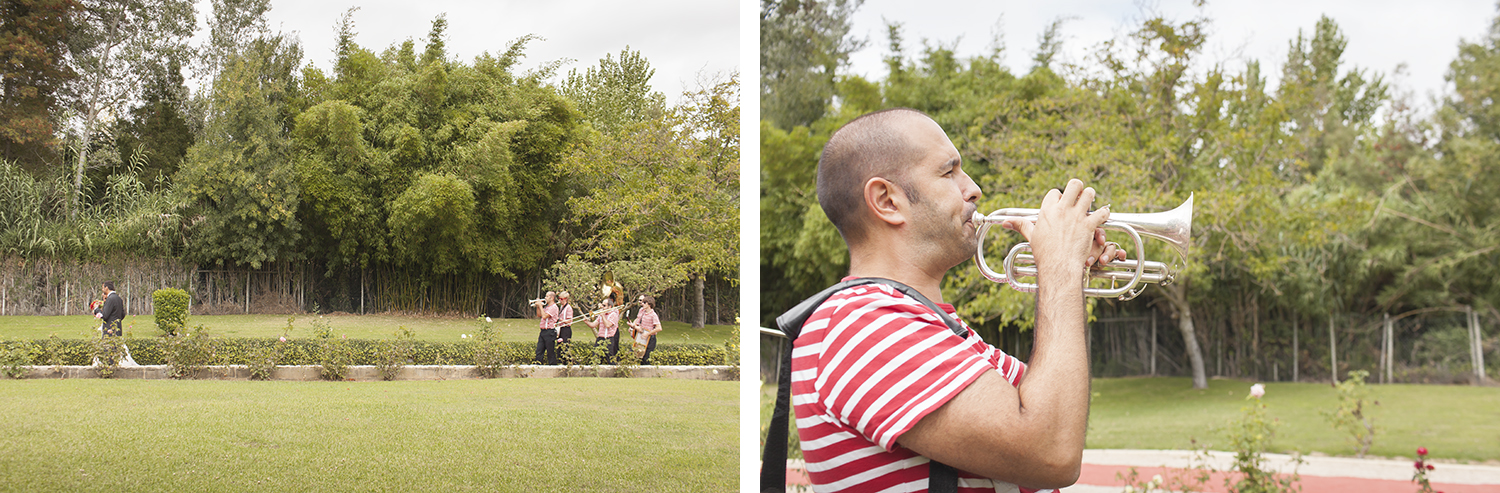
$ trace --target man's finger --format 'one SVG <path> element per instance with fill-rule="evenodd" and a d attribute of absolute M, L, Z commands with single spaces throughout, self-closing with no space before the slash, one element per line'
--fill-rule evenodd
<path fill-rule="evenodd" d="M 1079 180 L 1075 178 L 1069 180 L 1061 195 L 1062 205 L 1065 207 L 1071 207 L 1076 205 L 1083 188 L 1083 183 Z"/>
<path fill-rule="evenodd" d="M 1028 241 L 1030 241 L 1032 232 L 1035 227 L 1035 223 L 1029 220 L 1023 219 L 1013 218 L 1005 220 L 1002 224 L 1006 228 L 1021 234 Z"/>
<path fill-rule="evenodd" d="M 1110 205 L 1105 205 L 1105 206 L 1088 215 L 1086 219 L 1086 224 L 1096 229 L 1103 225 L 1108 219 L 1110 210 Z"/>

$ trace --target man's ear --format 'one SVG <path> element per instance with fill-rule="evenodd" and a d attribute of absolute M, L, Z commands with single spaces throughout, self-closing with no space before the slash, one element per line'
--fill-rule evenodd
<path fill-rule="evenodd" d="M 866 208 L 877 220 L 893 226 L 899 226 L 906 222 L 905 214 L 908 203 L 903 190 L 888 179 L 874 176 L 865 183 L 864 192 L 864 199 Z"/>

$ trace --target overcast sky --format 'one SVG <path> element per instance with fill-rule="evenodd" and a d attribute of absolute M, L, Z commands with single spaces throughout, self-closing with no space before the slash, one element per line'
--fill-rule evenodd
<path fill-rule="evenodd" d="M 1202 11 L 1212 22 L 1204 58 L 1229 62 L 1231 67 L 1242 67 L 1246 60 L 1257 59 L 1274 87 L 1286 58 L 1288 44 L 1300 30 L 1310 36 L 1321 15 L 1334 19 L 1349 40 L 1344 55 L 1345 63 L 1387 74 L 1387 78 L 1417 96 L 1414 102 L 1425 105 L 1428 94 L 1441 92 L 1447 67 L 1456 55 L 1460 38 L 1473 42 L 1485 35 L 1496 14 L 1495 0 L 1432 0 L 1420 2 L 1385 0 L 1339 1 L 1297 0 L 1209 1 Z M 1143 17 L 1143 8 L 1159 12 L 1178 22 L 1191 19 L 1200 12 L 1189 0 L 1161 0 L 1156 2 L 1089 0 L 997 0 L 975 1 L 930 0 L 921 2 L 894 0 L 867 0 L 854 17 L 853 34 L 869 39 L 868 47 L 852 56 L 852 72 L 877 80 L 887 75 L 881 60 L 888 52 L 885 21 L 901 22 L 909 56 L 917 54 L 923 39 L 948 45 L 959 39 L 956 51 L 962 58 L 987 53 L 993 33 L 999 32 L 1006 48 L 1004 63 L 1019 75 L 1029 71 L 1040 33 L 1057 17 L 1070 18 L 1061 28 L 1064 35 L 1063 58 L 1070 62 L 1089 62 L 1084 56 L 1101 42 L 1129 32 Z M 1402 62 L 1408 67 L 1405 75 L 1393 79 L 1391 75 Z"/>
<path fill-rule="evenodd" d="M 657 71 L 650 83 L 674 102 L 684 89 L 696 89 L 699 72 L 725 74 L 738 69 L 738 0 L 565 0 L 543 1 L 382 0 L 312 1 L 274 0 L 268 15 L 272 31 L 298 32 L 306 59 L 326 71 L 331 71 L 337 25 L 343 12 L 353 5 L 361 8 L 354 16 L 357 43 L 377 53 L 410 37 L 420 54 L 434 17 L 446 13 L 448 22 L 446 47 L 449 55 L 470 64 L 480 52 L 502 53 L 511 41 L 530 33 L 545 38 L 528 44 L 522 72 L 550 60 L 572 59 L 558 75 L 596 65 L 607 53 L 616 55 L 627 46 L 642 53 Z M 200 19 L 209 9 L 207 1 L 199 1 Z"/>

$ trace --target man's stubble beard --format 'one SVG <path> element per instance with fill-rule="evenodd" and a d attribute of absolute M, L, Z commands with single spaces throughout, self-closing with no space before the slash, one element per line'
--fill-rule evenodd
<path fill-rule="evenodd" d="M 934 257 L 931 261 L 947 270 L 951 269 L 972 258 L 977 250 L 978 239 L 976 228 L 967 223 L 978 207 L 968 202 L 963 209 L 963 214 L 960 218 L 947 217 L 926 204 L 917 204 L 918 213 L 914 215 L 915 223 L 918 227 L 917 241 L 931 247 L 921 249 Z"/>

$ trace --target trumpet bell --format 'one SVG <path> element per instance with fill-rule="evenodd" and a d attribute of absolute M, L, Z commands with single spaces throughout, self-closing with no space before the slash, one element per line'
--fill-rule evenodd
<path fill-rule="evenodd" d="M 1110 213 L 1110 219 L 1103 224 L 1103 229 L 1122 231 L 1131 237 L 1136 255 L 1144 255 L 1144 236 L 1167 242 L 1184 262 L 1190 246 L 1193 197 L 1191 193 L 1186 201 L 1172 210 L 1158 213 Z M 1004 260 L 1003 272 L 997 272 L 990 268 L 984 257 L 984 244 L 990 228 L 1011 219 L 1036 221 L 1039 209 L 1010 208 L 997 210 L 988 215 L 975 214 L 974 221 L 977 226 L 978 242 L 975 261 L 982 274 L 992 281 L 1006 284 L 1019 291 L 1034 292 L 1037 288 L 1036 284 L 1018 282 L 1021 277 L 1037 277 L 1029 243 L 1020 243 L 1011 248 Z M 1169 284 L 1175 277 L 1175 269 L 1172 265 L 1140 259 L 1128 260 L 1112 261 L 1101 268 L 1090 272 L 1091 278 L 1110 280 L 1112 288 L 1084 288 L 1084 295 L 1094 297 L 1117 297 L 1122 300 L 1132 299 L 1140 294 L 1148 283 Z M 1122 286 L 1117 285 L 1121 281 L 1126 283 Z"/>

